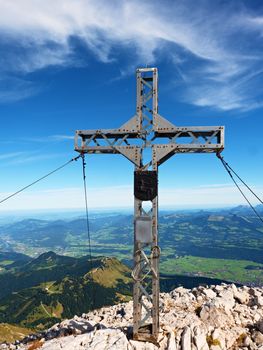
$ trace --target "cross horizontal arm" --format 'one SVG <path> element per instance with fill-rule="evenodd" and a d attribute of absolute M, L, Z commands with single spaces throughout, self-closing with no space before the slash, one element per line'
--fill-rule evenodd
<path fill-rule="evenodd" d="M 163 127 L 153 132 L 153 137 L 147 144 L 152 148 L 153 156 L 153 161 L 159 165 L 168 159 L 173 155 L 177 153 L 220 153 L 224 148 L 224 127 L 220 126 L 186 127 L 177 127 L 170 123 L 169 126 Z M 130 143 L 130 139 L 142 139 L 142 132 L 130 130 L 120 128 L 118 129 L 80 130 L 76 131 L 75 148 L 76 151 L 85 153 L 106 154 L 122 154 L 139 167 L 141 159 L 141 153 L 143 148 L 141 144 L 135 145 Z M 154 143 L 155 139 L 161 139 L 163 138 L 167 139 L 164 144 Z"/>

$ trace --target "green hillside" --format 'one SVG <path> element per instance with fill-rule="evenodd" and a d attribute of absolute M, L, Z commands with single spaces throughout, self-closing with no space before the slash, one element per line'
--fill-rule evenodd
<path fill-rule="evenodd" d="M 131 279 L 129 269 L 115 258 L 97 258 L 92 261 L 93 268 L 91 269 L 87 257 L 79 258 L 73 258 L 60 256 L 52 252 L 48 252 L 19 268 L 0 276 L 0 281 L 4 279 L 7 286 L 7 290 L 1 291 L 0 308 L 0 322 L 12 323 L 31 328 L 43 329 L 63 319 L 106 305 L 117 303 L 123 300 L 129 300 L 131 296 Z"/>
<path fill-rule="evenodd" d="M 22 265 L 31 260 L 31 258 L 26 255 L 20 253 L 10 252 L 0 252 L 0 273 L 1 273 L 5 272 L 15 267 Z"/>
<path fill-rule="evenodd" d="M 33 286 L 36 286 L 41 283 L 49 281 L 58 281 L 62 279 L 66 276 L 75 277 L 79 277 L 85 274 L 90 268 L 90 263 L 88 257 L 85 256 L 79 259 L 65 256 L 58 255 L 50 251 L 42 254 L 38 258 L 29 260 L 31 261 L 0 275 L 0 285 L 5 285 L 5 288 L 0 289 L 0 299 L 14 291 L 18 291 L 25 288 L 29 288 Z M 101 258 L 98 258 L 93 261 L 93 266 L 96 267 L 100 265 Z"/>

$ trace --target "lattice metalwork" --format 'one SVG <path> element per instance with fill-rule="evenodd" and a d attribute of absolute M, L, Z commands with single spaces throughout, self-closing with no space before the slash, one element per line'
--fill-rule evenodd
<path fill-rule="evenodd" d="M 136 114 L 118 129 L 77 130 L 75 137 L 75 150 L 81 153 L 102 153 L 121 154 L 135 164 L 134 198 L 134 267 L 132 275 L 134 281 L 133 296 L 133 338 L 140 340 L 157 341 L 159 332 L 159 266 L 160 250 L 158 244 L 158 166 L 176 153 L 220 153 L 224 147 L 224 127 L 220 126 L 204 127 L 178 127 L 173 124 L 158 114 L 158 73 L 157 68 L 141 68 L 136 71 L 137 92 Z M 147 149 L 151 149 L 151 158 L 147 159 Z"/>

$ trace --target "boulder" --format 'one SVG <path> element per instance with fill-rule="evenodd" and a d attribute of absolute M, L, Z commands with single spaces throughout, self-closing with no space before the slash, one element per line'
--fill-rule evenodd
<path fill-rule="evenodd" d="M 125 335 L 121 330 L 117 329 L 102 329 L 104 330 L 100 330 L 96 331 L 89 345 L 88 349 L 93 350 L 102 350 L 100 349 L 109 350 L 125 350 L 123 349 L 131 350 L 132 348 L 128 341 L 126 336 Z"/>
<path fill-rule="evenodd" d="M 235 305 L 234 295 L 231 289 L 227 290 L 224 290 L 219 293 L 219 297 L 215 298 L 214 301 L 215 305 L 224 309 L 227 311 L 230 311 Z"/>
<path fill-rule="evenodd" d="M 243 304 L 247 304 L 249 302 L 250 298 L 250 296 L 248 292 L 247 291 L 243 291 L 243 292 L 239 290 L 236 288 L 233 292 L 234 299 L 236 299 L 239 303 Z"/>
<path fill-rule="evenodd" d="M 220 346 L 221 349 L 225 349 L 226 347 L 225 341 L 225 337 L 224 332 L 220 329 L 217 328 L 212 332 L 211 337 L 213 341 L 213 343 L 219 346 Z"/>
<path fill-rule="evenodd" d="M 191 350 L 191 332 L 190 327 L 185 327 L 181 336 L 181 350 Z"/>
<path fill-rule="evenodd" d="M 228 324 L 234 323 L 234 321 L 233 316 L 228 314 L 224 309 L 216 306 L 215 303 L 207 303 L 202 306 L 200 313 L 200 319 L 205 323 L 211 325 L 209 326 L 218 327 L 226 327 L 230 325 Z"/>
<path fill-rule="evenodd" d="M 122 349 L 133 350 L 159 350 L 159 348 L 152 343 L 147 342 L 135 341 L 131 340 L 129 343 L 129 346 L 132 346 L 128 348 L 124 348 Z M 100 350 L 99 348 L 98 350 Z"/>
<path fill-rule="evenodd" d="M 261 308 L 263 307 L 263 297 L 261 296 L 256 295 L 254 299 L 254 301 L 255 305 L 256 305 Z"/>
<path fill-rule="evenodd" d="M 177 346 L 175 340 L 175 335 L 173 331 L 171 331 L 168 336 L 168 339 L 167 350 L 177 350 Z"/>
<path fill-rule="evenodd" d="M 257 344 L 255 345 L 259 345 L 263 344 L 263 335 L 262 333 L 258 331 L 254 331 L 252 334 L 252 337 L 253 341 Z"/>
<path fill-rule="evenodd" d="M 215 298 L 217 295 L 212 289 L 204 289 L 202 293 L 208 298 L 211 299 Z"/>
<path fill-rule="evenodd" d="M 208 346 L 206 338 L 206 334 L 199 328 L 201 327 L 195 326 L 193 330 L 194 338 L 193 336 L 193 341 L 195 345 L 197 350 L 209 350 L 209 346 Z"/>

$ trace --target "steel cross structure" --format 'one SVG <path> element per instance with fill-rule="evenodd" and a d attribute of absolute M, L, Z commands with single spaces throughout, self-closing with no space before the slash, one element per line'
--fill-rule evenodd
<path fill-rule="evenodd" d="M 134 179 L 134 267 L 132 275 L 134 281 L 133 294 L 133 339 L 148 341 L 157 341 L 159 333 L 159 267 L 160 249 L 158 245 L 158 166 L 164 162 L 173 155 L 179 153 L 220 153 L 224 147 L 224 126 L 178 127 L 159 115 L 158 110 L 158 73 L 157 68 L 140 68 L 136 70 L 137 88 L 137 95 L 136 114 L 122 126 L 116 129 L 77 130 L 75 136 L 75 150 L 81 153 L 96 154 L 108 153 L 113 154 L 121 154 L 135 164 Z"/>

